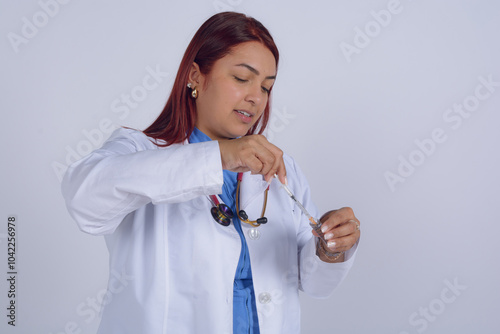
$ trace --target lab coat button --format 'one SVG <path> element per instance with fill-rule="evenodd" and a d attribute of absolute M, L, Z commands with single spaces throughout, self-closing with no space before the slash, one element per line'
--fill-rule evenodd
<path fill-rule="evenodd" d="M 258 298 L 260 303 L 265 304 L 269 303 L 271 301 L 271 297 L 269 293 L 265 292 L 261 293 L 260 293 Z"/>
<path fill-rule="evenodd" d="M 248 232 L 249 238 L 253 240 L 256 240 L 260 238 L 260 232 L 259 230 L 255 228 L 251 228 Z"/>

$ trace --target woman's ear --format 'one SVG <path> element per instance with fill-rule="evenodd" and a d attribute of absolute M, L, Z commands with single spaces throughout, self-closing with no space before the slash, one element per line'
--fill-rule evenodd
<path fill-rule="evenodd" d="M 196 62 L 193 62 L 192 67 L 191 65 L 190 71 L 188 77 L 188 82 L 189 84 L 190 82 L 194 89 L 196 87 L 199 89 L 202 84 L 203 84 L 204 76 L 201 72 L 199 66 Z"/>

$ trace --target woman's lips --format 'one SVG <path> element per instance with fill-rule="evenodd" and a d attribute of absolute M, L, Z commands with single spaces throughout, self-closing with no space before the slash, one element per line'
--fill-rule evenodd
<path fill-rule="evenodd" d="M 252 114 L 246 111 L 242 110 L 234 110 L 234 111 L 239 118 L 245 123 L 251 123 L 252 119 Z"/>

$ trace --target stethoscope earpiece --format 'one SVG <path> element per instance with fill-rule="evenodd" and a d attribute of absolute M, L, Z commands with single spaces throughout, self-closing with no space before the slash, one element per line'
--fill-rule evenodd
<path fill-rule="evenodd" d="M 247 220 L 248 218 L 248 216 L 244 210 L 240 210 L 238 214 L 239 218 L 243 220 Z"/>
<path fill-rule="evenodd" d="M 238 213 L 238 218 L 243 222 L 251 225 L 255 227 L 257 227 L 262 224 L 266 224 L 267 222 L 267 218 L 262 216 L 255 221 L 250 221 L 248 218 L 248 216 L 244 210 L 240 210 Z"/>
<path fill-rule="evenodd" d="M 258 218 L 256 222 L 258 223 L 256 224 L 266 224 L 267 222 L 267 218 L 265 217 L 260 217 L 262 218 Z"/>

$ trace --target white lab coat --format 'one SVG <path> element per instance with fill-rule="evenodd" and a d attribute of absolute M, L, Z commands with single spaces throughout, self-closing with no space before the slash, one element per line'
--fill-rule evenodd
<path fill-rule="evenodd" d="M 241 240 L 233 225 L 225 227 L 215 222 L 210 213 L 211 205 L 206 195 L 222 193 L 223 177 L 218 141 L 189 144 L 178 144 L 163 148 L 157 146 L 141 132 L 129 129 L 117 129 L 102 147 L 69 167 L 62 184 L 62 191 L 70 213 L 82 231 L 95 235 L 104 235 L 110 256 L 110 275 L 107 296 L 99 330 L 103 334 L 142 334 L 233 333 L 233 310 L 232 303 L 233 283 L 241 247 Z M 299 289 L 314 297 L 328 297 L 346 275 L 353 262 L 356 246 L 346 253 L 347 262 L 331 264 L 322 262 L 315 254 L 315 241 L 307 220 L 275 180 L 270 187 L 266 213 L 268 223 L 257 228 L 242 224 L 249 249 L 260 329 L 261 334 L 292 334 L 300 332 L 300 320 Z M 261 176 L 245 173 L 242 180 L 240 205 L 252 220 L 260 216 L 266 183 Z M 284 155 L 289 186 L 296 196 L 313 215 L 320 216 L 311 200 L 306 180 L 292 159 Z"/>

